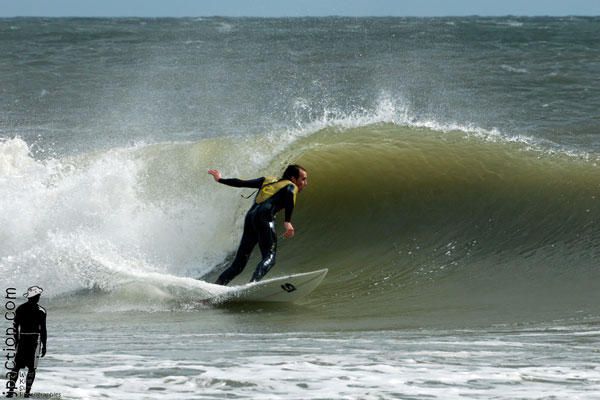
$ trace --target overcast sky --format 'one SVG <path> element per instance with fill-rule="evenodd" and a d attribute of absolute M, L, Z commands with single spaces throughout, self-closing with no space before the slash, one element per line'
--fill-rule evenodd
<path fill-rule="evenodd" d="M 600 15 L 600 0 L 365 0 L 0 0 L 0 17 L 27 16 L 132 16 L 152 17 L 169 16 L 175 17 L 192 16 L 257 16 L 266 17 L 289 16 L 326 16 L 330 15 L 349 16 L 449 16 L 472 15 L 492 16 L 505 15 L 550 15 L 554 16 L 577 15 Z"/>

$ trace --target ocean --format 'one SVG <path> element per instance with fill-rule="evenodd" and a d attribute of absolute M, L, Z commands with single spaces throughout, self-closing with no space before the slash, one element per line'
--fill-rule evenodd
<path fill-rule="evenodd" d="M 48 353 L 39 366 L 32 392 L 57 393 L 68 399 L 600 399 L 600 27 L 598 17 L 308 18 L 175 18 L 171 19 L 0 18 L 0 289 L 16 288 L 18 295 L 34 284 L 45 288 L 40 302 L 48 311 Z M 299 195 L 293 218 L 296 237 L 278 242 L 277 264 L 266 278 L 328 267 L 328 276 L 314 292 L 296 304 L 209 304 L 213 279 L 233 259 L 252 192 L 216 184 L 206 170 L 218 168 L 225 177 L 253 178 L 280 174 L 288 163 L 299 163 L 308 170 L 308 187 Z M 257 248 L 246 269 L 232 284 L 248 282 L 258 260 Z"/>

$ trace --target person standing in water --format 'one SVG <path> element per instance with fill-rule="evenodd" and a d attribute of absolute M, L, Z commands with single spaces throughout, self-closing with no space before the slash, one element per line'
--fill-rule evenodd
<path fill-rule="evenodd" d="M 14 323 L 14 336 L 17 349 L 14 362 L 14 366 L 9 373 L 9 391 L 6 397 L 13 397 L 16 383 L 20 369 L 24 368 L 28 368 L 26 383 L 25 397 L 29 397 L 32 385 L 35 377 L 38 360 L 38 356 L 41 349 L 41 357 L 44 357 L 46 353 L 46 341 L 47 337 L 46 324 L 46 310 L 38 304 L 43 289 L 37 286 L 28 287 L 27 293 L 22 296 L 27 297 L 28 301 L 18 307 L 15 312 Z"/>
<path fill-rule="evenodd" d="M 207 172 L 214 177 L 214 181 L 233 187 L 243 187 L 259 189 L 254 203 L 246 215 L 244 224 L 243 235 L 235 258 L 231 266 L 222 273 L 215 283 L 222 285 L 226 285 L 243 271 L 254 248 L 258 243 L 262 257 L 251 279 L 252 282 L 261 280 L 274 265 L 275 261 L 277 240 L 274 220 L 275 214 L 285 208 L 284 232 L 283 238 L 292 238 L 294 234 L 294 228 L 291 222 L 291 218 L 295 203 L 297 193 L 301 192 L 307 185 L 307 172 L 302 166 L 294 164 L 286 168 L 281 179 L 270 177 L 263 177 L 250 180 L 242 180 L 234 178 L 228 179 L 223 178 L 218 170 L 211 169 Z"/>

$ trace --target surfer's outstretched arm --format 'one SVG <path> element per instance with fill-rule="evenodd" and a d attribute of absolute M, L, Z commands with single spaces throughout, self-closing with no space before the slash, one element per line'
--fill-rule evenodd
<path fill-rule="evenodd" d="M 243 180 L 235 178 L 226 179 L 222 177 L 221 173 L 217 170 L 212 169 L 207 172 L 214 177 L 215 181 L 229 186 L 236 187 L 243 187 L 260 189 L 265 179 L 264 177 L 259 178 L 250 180 Z"/>

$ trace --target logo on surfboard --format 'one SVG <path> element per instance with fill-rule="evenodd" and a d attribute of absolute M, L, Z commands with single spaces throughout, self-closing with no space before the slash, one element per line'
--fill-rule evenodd
<path fill-rule="evenodd" d="M 281 288 L 285 291 L 289 293 L 295 291 L 296 289 L 296 288 L 293 284 L 289 283 L 284 283 L 286 284 L 281 285 Z"/>

